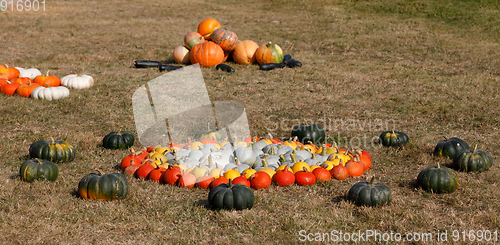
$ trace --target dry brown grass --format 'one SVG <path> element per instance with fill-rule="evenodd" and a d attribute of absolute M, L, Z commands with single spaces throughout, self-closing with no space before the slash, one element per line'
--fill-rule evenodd
<path fill-rule="evenodd" d="M 499 177 L 500 90 L 499 5 L 493 1 L 428 0 L 411 3 L 400 1 L 256 1 L 248 3 L 239 1 L 109 1 L 72 1 L 46 1 L 46 12 L 4 12 L 0 14 L 2 48 L 0 52 L 0 63 L 24 67 L 34 67 L 61 76 L 75 72 L 93 75 L 97 83 L 91 90 L 73 91 L 69 98 L 56 102 L 36 101 L 16 96 L 0 96 L 2 136 L 0 148 L 2 172 L 0 176 L 0 242 L 6 244 L 237 244 L 241 243 L 280 244 L 300 243 L 299 230 L 322 233 L 331 231 L 356 232 L 370 229 L 382 232 L 448 232 L 450 241 L 452 231 L 487 230 L 494 232 L 500 228 Z M 79 180 L 97 166 L 111 173 L 127 152 L 106 150 L 100 147 L 102 137 L 111 131 L 122 129 L 135 130 L 131 103 L 132 93 L 141 85 L 162 74 L 155 70 L 131 68 L 134 60 L 146 59 L 167 61 L 185 33 L 196 29 L 197 24 L 206 17 L 213 17 L 245 39 L 276 42 L 287 52 L 304 64 L 303 68 L 260 71 L 257 66 L 232 65 L 237 71 L 231 75 L 208 68 L 201 69 L 212 101 L 235 100 L 245 105 L 252 134 L 264 136 L 273 125 L 272 116 L 280 120 L 325 119 L 364 123 L 374 120 L 391 121 L 397 129 L 408 133 L 411 143 L 400 150 L 367 146 L 374 159 L 373 168 L 362 178 L 316 185 L 309 187 L 272 188 L 256 191 L 257 201 L 253 210 L 215 212 L 207 209 L 207 190 L 182 189 L 129 178 L 130 194 L 125 200 L 110 202 L 82 201 L 75 192 Z M 429 194 L 415 187 L 415 179 L 419 171 L 432 164 L 450 162 L 432 158 L 430 152 L 443 135 L 460 137 L 490 153 L 494 159 L 494 165 L 488 172 L 476 174 L 459 173 L 460 187 L 453 195 Z M 60 177 L 56 182 L 24 183 L 17 177 L 20 164 L 26 157 L 29 145 L 37 139 L 66 139 L 76 146 L 79 153 L 74 162 L 59 165 Z M 393 201 L 390 206 L 379 208 L 357 207 L 345 200 L 345 194 L 353 183 L 373 175 L 393 189 Z M 360 128 L 356 126 L 327 128 L 330 135 L 339 135 L 342 140 L 379 136 L 381 129 L 376 127 Z M 289 126 L 272 132 L 277 138 L 289 135 Z M 433 242 L 417 242 L 413 244 L 435 244 L 435 236 Z"/>

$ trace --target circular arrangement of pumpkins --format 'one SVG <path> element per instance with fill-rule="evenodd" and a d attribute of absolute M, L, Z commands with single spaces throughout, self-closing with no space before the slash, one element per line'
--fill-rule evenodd
<path fill-rule="evenodd" d="M 222 27 L 220 23 L 215 18 L 208 18 L 199 23 L 197 30 L 188 32 L 184 37 L 184 44 L 176 47 L 173 52 L 174 61 L 180 64 L 198 64 L 203 67 L 210 67 L 226 62 L 230 56 L 234 62 L 241 64 L 251 64 L 282 63 L 284 56 L 283 51 L 279 45 L 271 42 L 265 42 L 260 45 L 251 40 L 240 40 L 236 33 Z"/>
<path fill-rule="evenodd" d="M 49 75 L 49 70 L 44 76 L 37 68 L 32 68 L 26 69 L 18 67 L 10 67 L 7 65 L 0 65 L 0 92 L 7 95 L 12 95 L 16 94 L 25 97 L 29 97 L 42 100 L 57 100 L 68 97 L 71 91 L 67 88 L 76 89 L 81 89 L 93 87 L 94 79 L 90 76 L 82 74 L 70 74 L 60 79 L 57 76 Z"/>

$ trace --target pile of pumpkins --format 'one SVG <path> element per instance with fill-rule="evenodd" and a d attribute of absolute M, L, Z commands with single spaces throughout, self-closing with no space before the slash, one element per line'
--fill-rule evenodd
<path fill-rule="evenodd" d="M 240 41 L 235 33 L 222 27 L 220 23 L 215 18 L 208 18 L 199 23 L 197 30 L 188 32 L 184 37 L 184 45 L 180 45 L 175 48 L 173 52 L 174 61 L 180 64 L 198 64 L 203 67 L 209 67 L 216 66 L 224 62 L 230 58 L 235 62 L 241 64 L 250 64 L 257 63 L 261 64 L 272 63 L 281 63 L 284 57 L 283 52 L 280 46 L 271 42 L 265 42 L 260 45 L 251 40 L 246 40 Z"/>
<path fill-rule="evenodd" d="M 25 97 L 29 97 L 42 100 L 58 100 L 69 96 L 70 92 L 68 88 L 76 89 L 91 88 L 95 82 L 91 76 L 80 74 L 81 75 L 71 74 L 60 79 L 57 76 L 49 75 L 49 70 L 44 76 L 37 68 L 32 68 L 26 69 L 18 67 L 10 67 L 7 65 L 0 65 L 0 92 L 7 95 L 12 95 L 16 94 Z"/>
<path fill-rule="evenodd" d="M 196 186 L 202 188 L 212 188 L 224 183 L 243 184 L 256 189 L 264 189 L 269 187 L 273 182 L 281 186 L 286 186 L 295 184 L 305 186 L 318 182 L 329 181 L 333 178 L 339 180 L 360 176 L 367 170 L 371 169 L 371 157 L 369 153 L 360 149 L 349 151 L 337 148 L 334 144 L 323 144 L 320 148 L 311 143 L 303 144 L 294 138 L 282 142 L 280 139 L 251 137 L 247 138 L 242 141 L 230 142 L 211 137 L 201 139 L 195 142 L 190 142 L 183 146 L 174 142 L 167 146 L 152 146 L 136 153 L 131 147 L 131 153 L 122 159 L 120 166 L 123 171 L 138 178 L 151 180 L 157 182 L 191 188 Z"/>

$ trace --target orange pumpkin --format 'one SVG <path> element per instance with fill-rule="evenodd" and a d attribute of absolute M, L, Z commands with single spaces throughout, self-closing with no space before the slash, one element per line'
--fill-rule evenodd
<path fill-rule="evenodd" d="M 41 85 L 45 87 L 51 86 L 49 87 L 56 87 L 61 85 L 61 81 L 60 80 L 57 76 L 53 76 L 49 75 L 49 71 L 47 71 L 46 75 L 42 75 L 36 76 L 33 80 L 33 82 Z"/>
<path fill-rule="evenodd" d="M 259 45 L 255 42 L 251 40 L 245 40 L 243 41 L 238 43 L 235 48 L 232 55 L 233 59 L 236 63 L 245 64 L 251 64 L 256 62 L 255 55 L 256 52 L 259 47 Z"/>
<path fill-rule="evenodd" d="M 223 28 L 219 28 L 214 31 L 211 37 L 211 40 L 220 46 L 225 51 L 233 51 L 238 43 L 238 39 L 237 35 L 233 32 Z"/>
<path fill-rule="evenodd" d="M 188 32 L 184 37 L 184 42 L 185 46 L 189 49 L 191 49 L 196 45 L 205 41 L 205 39 L 202 35 L 197 32 Z"/>
<path fill-rule="evenodd" d="M 190 60 L 193 65 L 197 63 L 201 66 L 206 67 L 211 67 L 219 64 L 224 61 L 224 52 L 221 47 L 213 42 L 209 41 L 205 41 L 205 42 L 197 44 L 190 52 Z"/>
<path fill-rule="evenodd" d="M 4 73 L 0 73 L 0 80 L 9 80 L 8 77 L 8 75 Z"/>
<path fill-rule="evenodd" d="M 9 81 L 6 81 L 8 82 L 0 87 L 0 92 L 1 92 L 8 95 L 12 95 L 16 92 L 17 88 L 21 85 L 18 83 L 13 83 Z"/>
<path fill-rule="evenodd" d="M 3 73 L 7 75 L 7 80 L 9 80 L 13 78 L 21 76 L 20 75 L 20 71 L 17 69 L 13 67 L 9 67 L 8 65 L 0 65 L 0 73 Z"/>
<path fill-rule="evenodd" d="M 345 166 L 347 170 L 349 176 L 352 177 L 357 177 L 363 175 L 364 170 L 363 167 L 358 162 L 354 161 L 349 161 Z"/>
<path fill-rule="evenodd" d="M 284 57 L 283 52 L 280 46 L 271 42 L 267 42 L 260 45 L 255 54 L 256 59 L 259 64 L 270 63 L 280 63 L 282 62 Z"/>
<path fill-rule="evenodd" d="M 41 86 L 42 85 L 35 83 L 31 83 L 31 82 L 27 84 L 22 84 L 17 87 L 16 92 L 18 94 L 24 97 L 30 97 L 30 96 L 34 89 Z"/>
<path fill-rule="evenodd" d="M 31 83 L 33 81 L 28 77 L 15 77 L 10 80 L 12 83 L 27 84 Z"/>
<path fill-rule="evenodd" d="M 205 39 L 206 40 L 211 40 L 212 33 L 217 29 L 221 28 L 221 25 L 216 19 L 212 18 L 208 18 L 199 23 L 197 30 L 198 33 L 202 35 Z"/>
<path fill-rule="evenodd" d="M 174 49 L 173 56 L 174 60 L 176 63 L 185 64 L 189 64 L 190 62 L 190 51 L 186 46 L 180 45 L 182 46 L 178 46 Z"/>

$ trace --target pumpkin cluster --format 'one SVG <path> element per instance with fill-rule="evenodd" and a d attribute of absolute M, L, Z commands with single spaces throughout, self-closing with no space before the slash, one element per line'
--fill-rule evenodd
<path fill-rule="evenodd" d="M 49 70 L 44 76 L 37 68 L 32 68 L 26 69 L 18 67 L 10 67 L 7 65 L 0 65 L 0 92 L 7 95 L 12 95 L 16 94 L 25 97 L 30 97 L 35 99 L 48 100 L 58 100 L 69 96 L 70 92 L 68 88 L 78 89 L 89 88 L 95 83 L 92 77 L 87 75 L 76 75 L 74 74 L 68 75 L 60 79 L 57 76 L 49 75 Z"/>
<path fill-rule="evenodd" d="M 207 18 L 199 23 L 196 31 L 189 31 L 184 37 L 184 44 L 176 47 L 173 52 L 173 57 L 174 61 L 180 64 L 198 64 L 203 67 L 209 67 L 216 66 L 230 59 L 239 64 L 252 64 L 279 63 L 283 62 L 284 55 L 280 46 L 271 42 L 265 42 L 259 45 L 254 41 L 250 40 L 240 40 L 235 32 L 222 27 L 222 26 L 215 18 Z"/>
<path fill-rule="evenodd" d="M 283 141 L 272 138 L 249 137 L 241 141 L 230 142 L 225 139 L 217 139 L 214 133 L 211 138 L 201 138 L 197 141 L 181 145 L 177 143 L 171 143 L 167 146 L 151 146 L 140 151 L 136 151 L 132 148 L 130 153 L 121 160 L 120 167 L 125 173 L 139 178 L 176 186 L 190 188 L 196 187 L 203 188 L 212 188 L 222 184 L 242 184 L 255 189 L 266 189 L 273 183 L 280 186 L 287 186 L 295 184 L 305 186 L 334 179 L 341 180 L 351 177 L 358 177 L 371 168 L 371 157 L 368 152 L 360 149 L 351 150 L 339 149 L 336 145 L 326 144 L 317 146 L 311 142 L 304 144 L 298 141 L 296 137 Z"/>

